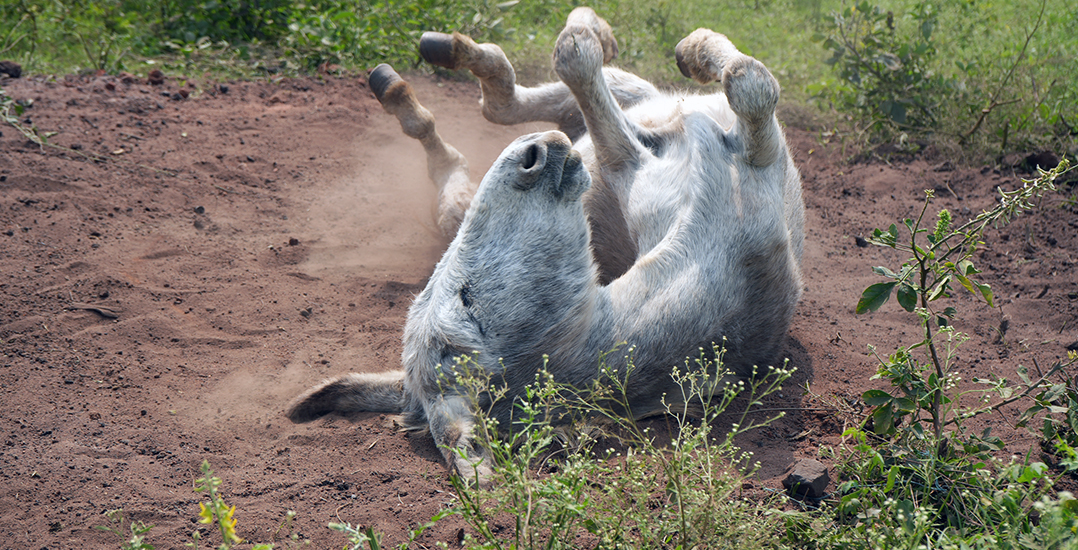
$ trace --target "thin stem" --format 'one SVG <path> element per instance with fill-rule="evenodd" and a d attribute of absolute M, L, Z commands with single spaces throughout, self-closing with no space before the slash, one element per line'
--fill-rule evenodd
<path fill-rule="evenodd" d="M 962 414 L 960 418 L 953 418 L 944 423 L 947 425 L 966 420 L 984 413 L 993 411 L 1017 401 L 1022 400 L 1039 387 L 1051 376 L 1064 368 L 1074 364 L 1077 360 L 1071 360 L 1066 363 L 1058 362 L 1045 374 L 1035 382 L 1027 386 L 1022 393 L 1015 395 L 996 404 Z"/>
<path fill-rule="evenodd" d="M 1025 42 L 1023 46 L 1009 70 L 1002 80 L 991 98 L 988 106 L 981 110 L 981 114 L 973 128 L 966 133 L 959 141 L 964 144 L 979 129 L 986 118 L 995 108 L 1001 105 L 997 100 L 1007 82 L 1010 80 L 1018 65 L 1025 56 L 1026 51 L 1034 34 L 1038 31 L 1043 19 L 1047 0 L 1042 0 L 1041 7 L 1037 20 L 1033 29 L 1027 34 Z"/>

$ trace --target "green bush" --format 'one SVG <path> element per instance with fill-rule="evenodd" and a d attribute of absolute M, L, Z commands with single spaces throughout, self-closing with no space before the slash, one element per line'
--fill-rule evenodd
<path fill-rule="evenodd" d="M 1054 187 L 1052 183 L 1069 169 L 1067 160 L 1013 191 L 1001 191 L 999 205 L 958 226 L 946 209 L 939 211 L 933 224 L 925 218 L 933 195 L 928 191 L 920 216 L 872 233 L 869 242 L 911 255 L 897 270 L 876 266 L 873 271 L 889 280 L 868 286 L 857 305 L 857 314 L 880 309 L 893 294 L 901 308 L 916 315 L 924 337 L 881 359 L 876 378 L 887 379 L 890 388 L 867 390 L 861 398 L 872 409 L 867 426 L 846 430 L 852 444 L 843 447 L 839 465 L 843 481 L 835 509 L 838 527 L 831 541 L 839 548 L 860 548 L 869 543 L 888 548 L 911 548 L 919 545 L 978 548 L 1072 548 L 1076 543 L 1071 530 L 1078 526 L 1077 508 L 1068 494 L 1052 495 L 1053 479 L 1046 464 L 1028 460 L 1007 463 L 995 459 L 993 453 L 1004 450 L 1004 443 L 989 430 L 972 434 L 965 423 L 971 418 L 1014 402 L 1033 401 L 1023 420 L 1046 413 L 1045 434 L 1058 439 L 1078 410 L 1067 408 L 1066 393 L 1048 380 L 1078 363 L 1078 354 L 1072 354 L 1034 381 L 1019 366 L 1020 384 L 1012 387 L 1005 379 L 976 379 L 977 388 L 964 390 L 953 362 L 959 345 L 968 338 L 952 325 L 958 313 L 953 306 L 938 305 L 960 287 L 993 306 L 992 288 L 976 279 L 979 272 L 972 261 L 987 228 L 1009 221 Z M 1038 506 L 1054 515 L 1053 522 L 1038 522 L 1031 519 Z M 976 404 L 969 407 L 967 395 L 976 396 Z"/>
<path fill-rule="evenodd" d="M 880 1 L 878 6 L 864 1 L 832 13 L 814 38 L 830 53 L 826 60 L 836 78 L 825 78 L 806 87 L 810 93 L 849 118 L 860 137 L 868 142 L 930 140 L 969 150 L 975 158 L 1040 148 L 1073 153 L 1078 142 L 1078 92 L 1072 84 L 1078 79 L 1078 37 L 1071 31 L 1078 23 L 1078 9 L 1059 0 L 1020 0 L 1010 3 L 970 2 L 933 3 L 918 0 L 903 11 L 903 2 Z"/>
<path fill-rule="evenodd" d="M 832 55 L 825 63 L 833 67 L 841 80 L 839 85 L 817 88 L 817 94 L 831 100 L 839 110 L 856 113 L 874 132 L 882 134 L 891 129 L 906 130 L 929 130 L 939 126 L 940 104 L 953 90 L 954 82 L 936 71 L 938 50 L 932 36 L 938 25 L 938 10 L 927 0 L 916 3 L 905 22 L 892 11 L 871 5 L 867 0 L 830 15 L 827 34 L 819 33 L 815 36 Z"/>

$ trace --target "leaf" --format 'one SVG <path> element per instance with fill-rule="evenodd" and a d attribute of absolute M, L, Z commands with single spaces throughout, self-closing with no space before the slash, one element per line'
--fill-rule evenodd
<path fill-rule="evenodd" d="M 895 101 L 890 104 L 890 112 L 887 113 L 888 118 L 900 124 L 906 124 L 906 106 L 902 105 L 901 102 Z"/>
<path fill-rule="evenodd" d="M 884 491 L 885 493 L 889 493 L 894 488 L 895 482 L 899 469 L 897 465 L 892 465 L 888 472 L 886 485 Z"/>
<path fill-rule="evenodd" d="M 876 311 L 889 299 L 891 291 L 897 283 L 895 282 L 887 282 L 885 283 L 877 283 L 870 286 L 863 292 L 855 310 L 858 315 L 869 311 Z"/>
<path fill-rule="evenodd" d="M 917 293 L 911 286 L 905 283 L 901 283 L 898 287 L 896 294 L 897 300 L 901 307 L 908 312 L 913 312 L 917 304 Z"/>
<path fill-rule="evenodd" d="M 948 289 L 948 284 L 951 279 L 951 275 L 946 275 L 938 282 L 936 286 L 931 292 L 927 298 L 927 301 L 933 301 L 945 294 Z"/>
<path fill-rule="evenodd" d="M 874 432 L 878 435 L 885 435 L 890 433 L 894 430 L 893 421 L 893 414 L 890 406 L 883 406 L 875 410 L 872 415 Z"/>
<path fill-rule="evenodd" d="M 901 398 L 895 398 L 893 402 L 899 412 L 904 413 L 913 413 L 916 409 L 916 402 L 909 398 L 903 397 Z"/>
<path fill-rule="evenodd" d="M 1028 368 L 1022 365 L 1017 366 L 1017 373 L 1020 378 L 1027 386 L 1031 384 L 1031 380 L 1028 373 Z"/>
<path fill-rule="evenodd" d="M 990 285 L 982 283 L 974 282 L 974 283 L 990 307 L 994 307 L 993 298 L 993 294 L 991 290 Z"/>
<path fill-rule="evenodd" d="M 865 392 L 862 396 L 862 398 L 866 405 L 871 406 L 878 406 L 883 405 L 891 401 L 893 398 L 890 394 L 883 390 L 873 389 Z"/>
<path fill-rule="evenodd" d="M 893 272 L 888 268 L 881 266 L 872 267 L 872 271 L 878 274 L 889 278 L 896 279 L 899 277 Z"/>
<path fill-rule="evenodd" d="M 915 229 L 914 225 L 915 221 L 911 218 L 907 218 L 903 220 L 904 224 L 910 232 L 911 234 L 915 232 Z"/>

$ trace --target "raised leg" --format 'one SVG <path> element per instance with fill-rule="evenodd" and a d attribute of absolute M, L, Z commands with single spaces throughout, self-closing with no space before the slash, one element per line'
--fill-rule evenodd
<path fill-rule="evenodd" d="M 626 118 L 622 109 L 613 96 L 602 70 L 604 51 L 599 35 L 594 30 L 586 13 L 577 8 L 570 16 L 565 28 L 558 37 L 554 53 L 554 68 L 562 82 L 570 89 L 581 111 L 594 146 L 600 172 L 605 178 L 625 169 L 635 169 L 643 149 L 636 137 L 637 130 Z"/>
<path fill-rule="evenodd" d="M 472 182 L 465 157 L 454 148 L 446 143 L 437 132 L 433 115 L 418 102 L 410 85 L 405 81 L 387 64 L 381 64 L 371 71 L 369 78 L 370 87 L 387 112 L 397 117 L 405 134 L 420 141 L 427 154 L 428 175 L 439 190 L 437 224 L 444 235 L 450 239 L 455 235 L 479 184 Z"/>
<path fill-rule="evenodd" d="M 544 84 L 533 88 L 516 85 L 514 69 L 501 49 L 495 44 L 478 44 L 465 35 L 428 32 L 421 37 L 420 52 L 423 58 L 434 65 L 452 69 L 469 69 L 480 81 L 483 95 L 482 112 L 487 119 L 494 123 L 508 125 L 534 121 L 553 122 L 574 141 L 584 133 L 585 125 L 573 96 L 566 85 L 560 82 Z M 615 69 L 606 69 L 605 73 L 618 103 L 626 107 L 658 94 L 657 90 L 649 83 L 631 74 Z M 570 15 L 570 20 L 591 28 L 599 40 L 604 64 L 613 59 L 618 54 L 618 46 L 609 25 L 588 8 L 577 8 Z"/>
<path fill-rule="evenodd" d="M 702 83 L 721 82 L 732 111 L 738 116 L 738 133 L 745 140 L 745 156 L 750 164 L 759 167 L 768 166 L 779 159 L 784 142 L 780 128 L 774 114 L 780 91 L 778 82 L 761 62 L 741 53 L 725 36 L 707 29 L 698 29 L 678 43 L 675 50 L 678 67 L 684 75 Z"/>

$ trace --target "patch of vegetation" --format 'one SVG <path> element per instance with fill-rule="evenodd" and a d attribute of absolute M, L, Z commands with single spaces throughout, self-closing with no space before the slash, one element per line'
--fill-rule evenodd
<path fill-rule="evenodd" d="M 1059 0 L 1024 1 L 1002 4 L 979 2 L 932 3 L 922 0 L 909 4 L 885 1 L 875 4 L 865 0 L 832 12 L 814 38 L 827 49 L 835 78 L 825 78 L 808 86 L 811 93 L 846 115 L 863 143 L 898 142 L 913 150 L 930 141 L 973 153 L 975 160 L 1014 151 L 1045 150 L 1074 154 L 1078 142 L 1078 97 L 1071 83 L 1078 79 L 1078 38 L 1068 30 L 1078 23 L 1078 10 Z"/>
<path fill-rule="evenodd" d="M 284 547 L 297 548 L 309 545 L 310 541 L 293 532 L 293 521 L 297 513 L 289 510 L 273 535 L 274 543 L 251 543 L 245 540 L 236 533 L 236 505 L 229 506 L 225 501 L 220 491 L 222 480 L 215 475 L 208 461 L 204 460 L 199 468 L 202 476 L 194 480 L 194 491 L 203 495 L 207 500 L 199 502 L 198 524 L 215 526 L 221 541 L 216 550 L 230 550 L 241 546 L 248 547 L 252 550 L 272 550 L 276 545 L 277 537 L 285 531 Z M 105 512 L 110 525 L 94 527 L 100 531 L 111 532 L 121 538 L 121 550 L 154 550 L 154 546 L 145 540 L 154 526 L 140 521 L 124 521 L 122 508 Z M 191 533 L 192 541 L 186 545 L 196 550 L 203 541 L 203 531 L 200 527 Z M 132 537 L 128 539 L 124 529 L 125 523 Z"/>
<path fill-rule="evenodd" d="M 491 384 L 489 377 L 478 376 L 468 355 L 457 359 L 455 384 L 462 384 L 480 412 L 474 434 L 489 454 L 494 473 L 487 488 L 474 487 L 475 474 L 466 472 L 452 480 L 459 502 L 449 512 L 462 516 L 473 530 L 463 541 L 466 548 L 709 548 L 732 547 L 750 549 L 781 548 L 785 514 L 763 503 L 738 498 L 744 481 L 757 469 L 751 453 L 743 452 L 733 444 L 734 436 L 770 423 L 750 421 L 748 414 L 766 396 L 779 390 L 792 371 L 775 369 L 753 382 L 734 381 L 722 364 L 722 348 L 709 349 L 671 374 L 682 394 L 668 397 L 667 412 L 674 421 L 668 441 L 632 419 L 626 389 L 634 370 L 631 360 L 623 373 L 601 366 L 600 381 L 583 390 L 558 383 L 543 369 L 517 402 L 514 426 L 504 431 L 480 404 L 504 399 L 504 388 Z M 352 527 L 348 532 L 354 548 L 376 548 L 377 536 Z M 721 414 L 730 413 L 735 399 L 741 412 L 726 434 L 712 431 Z"/>
<path fill-rule="evenodd" d="M 958 288 L 963 288 L 993 307 L 994 297 L 990 286 L 978 281 L 973 260 L 987 227 L 1008 222 L 1054 187 L 1053 182 L 1068 170 L 1067 160 L 1014 191 L 1000 191 L 999 205 L 958 226 L 946 208 L 939 211 L 933 224 L 925 217 L 934 195 L 928 191 L 920 216 L 874 231 L 868 242 L 912 255 L 897 271 L 876 266 L 873 271 L 889 280 L 868 286 L 857 306 L 857 314 L 878 310 L 893 294 L 901 308 L 918 316 L 923 339 L 881 358 L 877 376 L 890 383 L 890 390 L 869 390 L 861 397 L 872 411 L 866 426 L 846 430 L 851 443 L 840 452 L 840 468 L 843 478 L 835 511 L 839 528 L 829 542 L 840 547 L 860 547 L 873 542 L 883 547 L 916 547 L 922 545 L 970 548 L 1071 548 L 1076 542 L 1073 529 L 1078 529 L 1078 506 L 1068 493 L 1052 494 L 1053 478 L 1046 464 L 1029 460 L 1004 462 L 993 455 L 1006 447 L 989 429 L 971 434 L 966 421 L 1013 403 L 1033 403 L 1022 419 L 1047 412 L 1045 432 L 1059 442 L 1076 410 L 1066 408 L 1065 389 L 1048 381 L 1078 364 L 1078 354 L 1071 353 L 1034 381 L 1022 366 L 1017 367 L 1021 383 L 1012 386 L 1006 379 L 976 379 L 977 388 L 960 390 L 961 378 L 953 362 L 959 346 L 969 338 L 953 327 L 959 312 L 952 306 L 938 305 Z M 1034 521 L 1039 513 L 1048 513 L 1051 521 Z"/>
<path fill-rule="evenodd" d="M 675 43 L 701 25 L 723 32 L 743 51 L 765 62 L 785 86 L 785 98 L 802 103 L 812 97 L 848 121 L 859 144 L 895 142 L 915 151 L 931 141 L 981 159 L 1011 152 L 1044 149 L 1073 154 L 1078 144 L 1078 46 L 1078 11 L 1062 0 L 1019 0 L 1007 3 L 969 1 L 933 3 L 923 0 L 776 0 L 705 2 L 598 0 L 590 4 L 614 26 L 621 52 L 617 64 L 653 81 L 695 88 L 680 76 L 672 59 Z M 523 83 L 553 78 L 549 68 L 550 47 L 575 3 L 567 0 L 409 0 L 393 2 L 370 0 L 101 0 L 9 0 L 0 5 L 0 57 L 14 59 L 36 74 L 92 70 L 144 72 L 150 63 L 183 74 L 208 72 L 218 78 L 243 78 L 317 71 L 360 71 L 385 61 L 401 68 L 421 66 L 416 47 L 422 31 L 463 32 L 480 41 L 497 42 L 513 56 Z"/>

